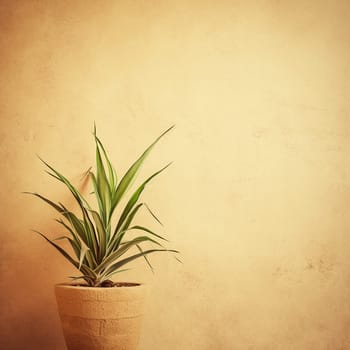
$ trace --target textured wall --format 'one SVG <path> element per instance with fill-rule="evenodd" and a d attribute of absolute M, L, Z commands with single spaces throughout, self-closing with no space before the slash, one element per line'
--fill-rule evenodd
<path fill-rule="evenodd" d="M 64 349 L 52 288 L 54 283 L 64 281 L 73 271 L 45 242 L 30 232 L 30 227 L 57 234 L 52 219 L 55 214 L 40 202 L 19 193 L 26 190 L 35 190 L 69 203 L 68 194 L 44 174 L 36 152 L 60 169 L 75 183 L 93 161 L 92 127 L 94 119 L 117 167 L 123 170 L 163 130 L 174 123 L 178 126 L 155 150 L 142 174 L 146 176 L 170 160 L 175 164 L 151 186 L 144 197 L 163 220 L 173 247 L 182 250 L 183 266 L 165 255 L 152 257 L 157 272 L 153 276 L 142 263 L 123 279 L 147 281 L 153 285 L 147 308 L 140 349 L 195 350 L 203 349 L 272 350 L 350 350 L 350 210 L 349 114 L 350 30 L 349 1 L 226 1 L 222 0 L 140 1 L 67 1 L 1 0 L 0 5 L 0 119 L 1 190 L 0 195 L 0 291 L 1 295 L 0 348 L 5 350 L 42 349 Z"/>

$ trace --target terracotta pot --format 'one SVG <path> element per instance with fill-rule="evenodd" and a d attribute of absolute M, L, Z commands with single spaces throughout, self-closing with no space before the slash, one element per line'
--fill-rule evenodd
<path fill-rule="evenodd" d="M 137 349 L 141 324 L 145 294 L 145 285 L 138 285 L 126 287 L 119 287 L 99 288 L 75 286 L 61 284 L 55 286 L 55 291 L 58 308 L 66 343 L 69 350 L 133 350 Z"/>

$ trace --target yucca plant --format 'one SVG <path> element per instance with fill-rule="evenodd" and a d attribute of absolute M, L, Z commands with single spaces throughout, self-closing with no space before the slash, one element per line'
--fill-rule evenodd
<path fill-rule="evenodd" d="M 178 253 L 178 251 L 164 248 L 160 241 L 167 240 L 147 227 L 134 224 L 134 217 L 143 206 L 158 223 L 161 223 L 145 202 L 140 202 L 140 196 L 149 182 L 168 167 L 170 163 L 150 176 L 137 187 L 127 201 L 123 208 L 120 208 L 118 217 L 115 217 L 116 209 L 132 184 L 142 164 L 158 141 L 174 127 L 172 126 L 156 139 L 131 166 L 119 181 L 115 170 L 102 143 L 97 135 L 95 126 L 93 134 L 96 146 L 96 173 L 89 169 L 87 173 L 92 184 L 93 190 L 92 194 L 97 202 L 95 209 L 71 183 L 68 179 L 46 162 L 40 158 L 48 169 L 47 173 L 66 186 L 73 196 L 79 207 L 80 215 L 75 214 L 61 203 L 56 203 L 38 193 L 26 192 L 39 198 L 51 206 L 60 214 L 60 218 L 55 220 L 66 229 L 67 234 L 52 240 L 41 232 L 34 230 L 61 253 L 72 265 L 80 271 L 80 275 L 72 278 L 85 280 L 88 286 L 98 287 L 112 285 L 111 276 L 119 272 L 125 271 L 125 265 L 136 259 L 143 257 L 152 270 L 152 266 L 148 259 L 148 255 L 155 252 L 169 252 Z M 67 240 L 72 248 L 72 253 L 58 244 L 58 240 Z M 143 249 L 142 245 L 147 242 L 153 244 L 154 248 Z M 130 239 L 129 231 L 138 232 L 142 234 Z M 130 248 L 137 248 L 138 252 L 130 253 Z"/>

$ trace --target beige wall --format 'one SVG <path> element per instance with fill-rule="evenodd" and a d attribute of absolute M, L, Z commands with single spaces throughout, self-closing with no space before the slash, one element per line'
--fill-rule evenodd
<path fill-rule="evenodd" d="M 46 176 L 35 154 L 39 154 L 64 172 L 75 182 L 93 162 L 92 126 L 94 121 L 117 167 L 123 170 L 155 136 L 174 123 L 178 126 L 156 149 L 143 171 L 143 177 L 172 159 L 175 164 L 149 188 L 144 197 L 163 220 L 173 247 L 182 250 L 183 266 L 165 255 L 152 257 L 157 272 L 153 275 L 142 263 L 123 279 L 147 281 L 153 285 L 147 309 L 140 349 L 193 350 L 205 349 L 270 350 L 350 350 L 350 184 L 349 139 L 350 6 L 348 1 L 195 1 L 21 1 L 1 0 L 0 5 L 0 90 L 0 151 L 1 161 L 0 222 L 1 292 L 0 348 L 8 350 L 39 349 L 64 349 L 51 285 L 65 280 L 73 271 L 54 250 L 28 230 L 34 228 L 57 234 L 51 219 L 55 214 L 33 198 L 24 197 L 20 191 L 35 190 L 69 202 L 68 194 Z"/>

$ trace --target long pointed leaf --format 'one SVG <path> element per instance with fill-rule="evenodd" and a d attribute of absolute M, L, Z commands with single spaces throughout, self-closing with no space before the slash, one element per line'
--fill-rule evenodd
<path fill-rule="evenodd" d="M 100 214 L 102 218 L 106 216 L 105 212 L 99 192 L 97 186 L 97 180 L 94 173 L 92 172 L 90 172 L 90 178 L 92 182 L 94 189 L 94 193 L 97 200 L 98 205 L 100 213 Z"/>
<path fill-rule="evenodd" d="M 65 239 L 68 240 L 77 258 L 79 259 L 81 252 L 81 248 L 75 240 L 67 236 L 61 236 L 54 239 L 52 240 L 54 241 L 61 240 Z M 81 265 L 80 263 L 79 268 Z"/>
<path fill-rule="evenodd" d="M 39 198 L 51 206 L 59 212 L 62 213 L 64 210 L 59 205 L 55 203 L 43 196 L 37 193 L 31 192 L 22 192 L 25 194 L 29 194 L 35 196 Z"/>
<path fill-rule="evenodd" d="M 143 255 L 143 257 L 145 260 L 150 269 L 151 269 L 152 273 L 154 273 L 154 269 L 147 256 L 148 255 Z M 144 252 L 140 245 L 138 243 L 136 246 L 140 252 L 140 253 L 144 253 Z"/>
<path fill-rule="evenodd" d="M 79 266 L 78 262 L 73 259 L 65 250 L 56 244 L 51 240 L 48 238 L 42 233 L 38 231 L 34 230 L 33 231 L 41 236 L 49 243 L 59 251 L 74 267 L 78 268 Z"/>
<path fill-rule="evenodd" d="M 168 252 L 179 253 L 179 252 L 175 250 L 159 249 L 150 249 L 152 250 L 147 250 L 141 253 L 136 254 L 119 261 L 111 266 L 109 268 L 107 273 L 110 273 L 118 269 L 128 263 L 143 256 L 156 252 L 163 252 L 167 251 Z"/>
<path fill-rule="evenodd" d="M 126 232 L 133 230 L 141 230 L 150 234 L 160 239 L 167 241 L 168 240 L 145 227 L 136 225 L 137 226 L 133 226 L 123 231 L 121 231 L 114 237 L 109 246 L 107 252 L 110 253 L 110 252 L 118 250 L 118 248 L 120 245 Z"/>
<path fill-rule="evenodd" d="M 102 219 L 103 219 L 104 225 L 106 226 L 109 219 L 109 214 L 111 206 L 111 191 L 107 177 L 97 141 L 96 142 L 96 178 L 97 190 L 103 207 L 103 211 L 105 215 Z"/>
<path fill-rule="evenodd" d="M 75 231 L 70 227 L 61 219 L 56 219 L 56 223 L 57 222 L 61 225 L 67 230 L 68 230 L 79 247 L 81 247 L 81 240 Z"/>
<path fill-rule="evenodd" d="M 161 246 L 158 242 L 146 236 L 140 236 L 128 242 L 127 242 L 116 251 L 110 253 L 106 259 L 95 269 L 96 273 L 98 273 L 104 270 L 108 269 L 108 267 L 112 264 L 120 257 L 124 254 L 132 247 L 142 242 L 148 241 Z"/>
<path fill-rule="evenodd" d="M 153 218 L 162 226 L 164 226 L 162 223 L 157 217 L 151 210 L 147 204 L 145 203 L 143 203 L 146 208 Z"/>
<path fill-rule="evenodd" d="M 90 210 L 92 216 L 95 223 L 96 230 L 98 234 L 99 240 L 99 261 L 101 261 L 105 255 L 106 251 L 107 242 L 106 241 L 107 237 L 106 236 L 106 231 L 104 227 L 103 223 L 99 215 L 96 211 L 92 210 Z"/>
<path fill-rule="evenodd" d="M 152 235 L 165 241 L 169 241 L 167 239 L 159 235 L 147 228 L 142 226 L 136 225 L 132 227 L 131 226 L 130 231 L 131 229 L 136 230 L 141 230 L 146 232 Z"/>
<path fill-rule="evenodd" d="M 162 172 L 172 164 L 170 163 L 169 163 L 161 169 L 154 173 L 141 184 L 134 193 L 129 200 L 122 213 L 115 229 L 114 235 L 116 235 L 130 212 L 134 206 L 137 202 L 145 187 L 152 179 Z"/>
<path fill-rule="evenodd" d="M 109 180 L 110 188 L 111 193 L 112 193 L 116 190 L 115 189 L 117 182 L 117 177 L 116 172 L 113 166 L 110 161 L 106 151 L 102 143 L 98 137 L 97 138 L 96 126 L 94 129 L 94 134 L 96 145 L 96 146 L 101 148 L 102 152 L 103 152 L 104 158 L 107 164 L 109 176 Z"/>
<path fill-rule="evenodd" d="M 86 257 L 90 266 L 94 268 L 95 267 L 97 266 L 97 262 L 95 256 L 93 255 L 91 250 L 94 249 L 93 243 L 92 243 L 90 238 L 87 235 L 86 230 L 82 221 L 77 218 L 74 213 L 71 212 L 61 204 L 65 211 L 62 213 L 69 222 L 76 233 L 81 240 L 81 243 L 89 248 L 86 253 Z"/>
<path fill-rule="evenodd" d="M 173 126 L 172 126 L 160 135 L 144 152 L 133 164 L 126 173 L 121 180 L 117 188 L 116 193 L 113 199 L 111 211 L 111 214 L 129 187 L 132 181 L 133 180 L 144 161 L 158 141 L 166 134 L 172 129 L 175 127 Z"/>
<path fill-rule="evenodd" d="M 38 156 L 39 159 L 56 175 L 55 178 L 66 185 L 66 186 L 70 191 L 73 195 L 76 200 L 80 206 L 83 206 L 84 203 L 88 208 L 89 206 L 89 205 L 83 197 L 75 187 L 70 183 L 68 179 L 61 174 L 45 161 L 40 157 Z"/>

